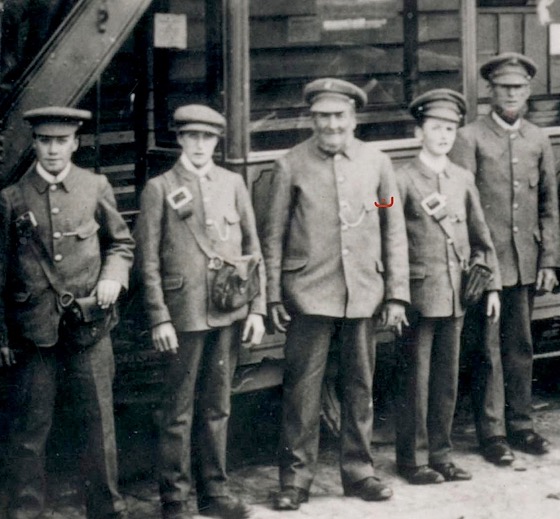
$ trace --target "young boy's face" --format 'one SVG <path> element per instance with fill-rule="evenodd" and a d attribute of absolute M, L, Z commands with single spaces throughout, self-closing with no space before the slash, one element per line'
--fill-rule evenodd
<path fill-rule="evenodd" d="M 178 133 L 177 140 L 183 151 L 195 167 L 200 168 L 206 165 L 211 159 L 218 142 L 218 136 L 209 132 L 199 131 L 186 131 Z"/>
<path fill-rule="evenodd" d="M 422 140 L 423 149 L 433 156 L 438 157 L 447 155 L 453 146 L 457 134 L 458 123 L 435 118 L 428 117 L 424 121 L 421 127 L 417 127 L 416 136 Z"/>

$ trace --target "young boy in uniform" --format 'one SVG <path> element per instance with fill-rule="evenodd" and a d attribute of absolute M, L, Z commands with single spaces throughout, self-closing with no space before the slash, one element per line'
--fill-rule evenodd
<path fill-rule="evenodd" d="M 233 310 L 220 310 L 212 297 L 212 284 L 220 265 L 218 260 L 251 255 L 260 262 L 261 254 L 251 202 L 242 177 L 215 165 L 212 156 L 225 126 L 225 117 L 204 105 L 187 105 L 177 109 L 174 114 L 178 142 L 183 152 L 172 169 L 149 181 L 142 194 L 141 211 L 137 225 L 141 272 L 145 288 L 145 300 L 155 349 L 168 356 L 162 402 L 159 444 L 159 486 L 163 519 L 187 519 L 191 516 L 185 504 L 191 487 L 191 435 L 198 452 L 196 485 L 200 514 L 231 519 L 245 519 L 251 511 L 247 505 L 229 495 L 227 488 L 226 463 L 227 428 L 230 409 L 231 381 L 242 339 L 258 345 L 264 333 L 263 316 L 266 310 L 264 266 L 259 262 L 260 292 L 251 302 Z M 208 257 L 210 249 L 214 257 Z"/>
<path fill-rule="evenodd" d="M 399 347 L 400 376 L 396 450 L 398 472 L 412 484 L 428 484 L 472 479 L 469 473 L 452 462 L 451 430 L 457 393 L 461 328 L 465 309 L 462 300 L 464 270 L 475 265 L 484 265 L 492 270 L 492 277 L 487 290 L 487 317 L 495 321 L 499 316 L 499 302 L 500 276 L 495 252 L 482 210 L 472 174 L 450 162 L 447 155 L 453 145 L 458 127 L 467 109 L 463 95 L 448 89 L 435 89 L 418 97 L 410 104 L 410 110 L 416 121 L 415 136 L 423 142 L 419 156 L 397 172 L 397 181 L 405 215 L 409 248 L 411 302 L 408 313 L 410 327 L 406 329 Z"/>

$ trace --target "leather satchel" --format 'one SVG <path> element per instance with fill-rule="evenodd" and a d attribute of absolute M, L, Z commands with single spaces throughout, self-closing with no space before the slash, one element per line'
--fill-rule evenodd
<path fill-rule="evenodd" d="M 224 261 L 222 266 L 217 271 L 212 285 L 211 296 L 214 304 L 220 311 L 233 311 L 251 302 L 260 293 L 260 283 L 258 269 L 259 259 L 251 255 L 243 256 L 234 262 Z"/>
<path fill-rule="evenodd" d="M 67 306 L 63 315 L 60 329 L 61 333 L 61 337 L 67 347 L 74 348 L 78 350 L 82 350 L 96 343 L 109 333 L 112 328 L 118 323 L 118 316 L 115 305 L 112 305 L 106 309 L 101 308 L 98 304 L 96 295 L 75 299 Z"/>
<path fill-rule="evenodd" d="M 467 270 L 463 271 L 462 284 L 461 299 L 463 306 L 470 306 L 478 303 L 487 289 L 493 277 L 491 269 L 485 265 L 481 264 L 474 264 Z"/>

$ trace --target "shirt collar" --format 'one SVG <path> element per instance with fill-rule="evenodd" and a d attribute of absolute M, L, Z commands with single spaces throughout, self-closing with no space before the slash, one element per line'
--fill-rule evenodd
<path fill-rule="evenodd" d="M 57 175 L 53 175 L 46 171 L 42 165 L 37 161 L 36 169 L 37 173 L 49 184 L 56 184 L 61 183 L 65 180 L 69 173 L 71 169 L 71 163 L 69 162 L 65 168 Z"/>
<path fill-rule="evenodd" d="M 186 170 L 194 173 L 201 178 L 205 176 L 209 176 L 209 172 L 213 169 L 214 163 L 212 159 L 206 164 L 202 168 L 197 168 L 183 152 L 180 157 L 181 163 Z"/>
<path fill-rule="evenodd" d="M 433 162 L 429 160 L 429 156 L 427 161 L 423 160 L 425 157 L 420 154 L 416 158 L 416 164 L 419 171 L 424 177 L 429 178 L 435 178 L 441 175 L 449 178 L 449 174 L 448 169 L 451 163 L 447 158 L 445 169 L 439 173 L 435 168 L 434 170 Z"/>
<path fill-rule="evenodd" d="M 324 150 L 319 146 L 316 138 L 313 138 L 314 147 L 321 158 L 326 159 L 333 158 L 336 156 L 344 156 L 351 160 L 355 158 L 356 153 L 358 145 L 357 139 L 353 135 L 346 144 L 344 148 L 336 153 L 330 153 Z"/>
<path fill-rule="evenodd" d="M 493 112 L 492 110 L 491 115 L 494 121 L 502 128 L 509 131 L 515 131 L 519 130 L 521 123 L 521 117 L 516 120 L 512 125 L 509 124 L 505 121 L 494 111 Z"/>

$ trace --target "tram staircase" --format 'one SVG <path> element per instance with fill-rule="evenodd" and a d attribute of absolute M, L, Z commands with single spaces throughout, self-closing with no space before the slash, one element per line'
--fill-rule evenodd
<path fill-rule="evenodd" d="M 151 4 L 151 0 L 80 0 L 44 46 L 10 91 L 0 102 L 0 124 L 3 140 L 3 155 L 0 167 L 0 187 L 4 187 L 18 178 L 29 168 L 33 159 L 31 135 L 27 124 L 22 118 L 22 114 L 27 110 L 41 106 L 52 105 L 76 106 L 94 85 Z M 114 140 L 133 140 L 133 135 L 116 132 L 112 135 L 101 135 L 97 144 L 113 144 Z M 85 135 L 81 145 L 92 145 L 93 137 Z"/>

